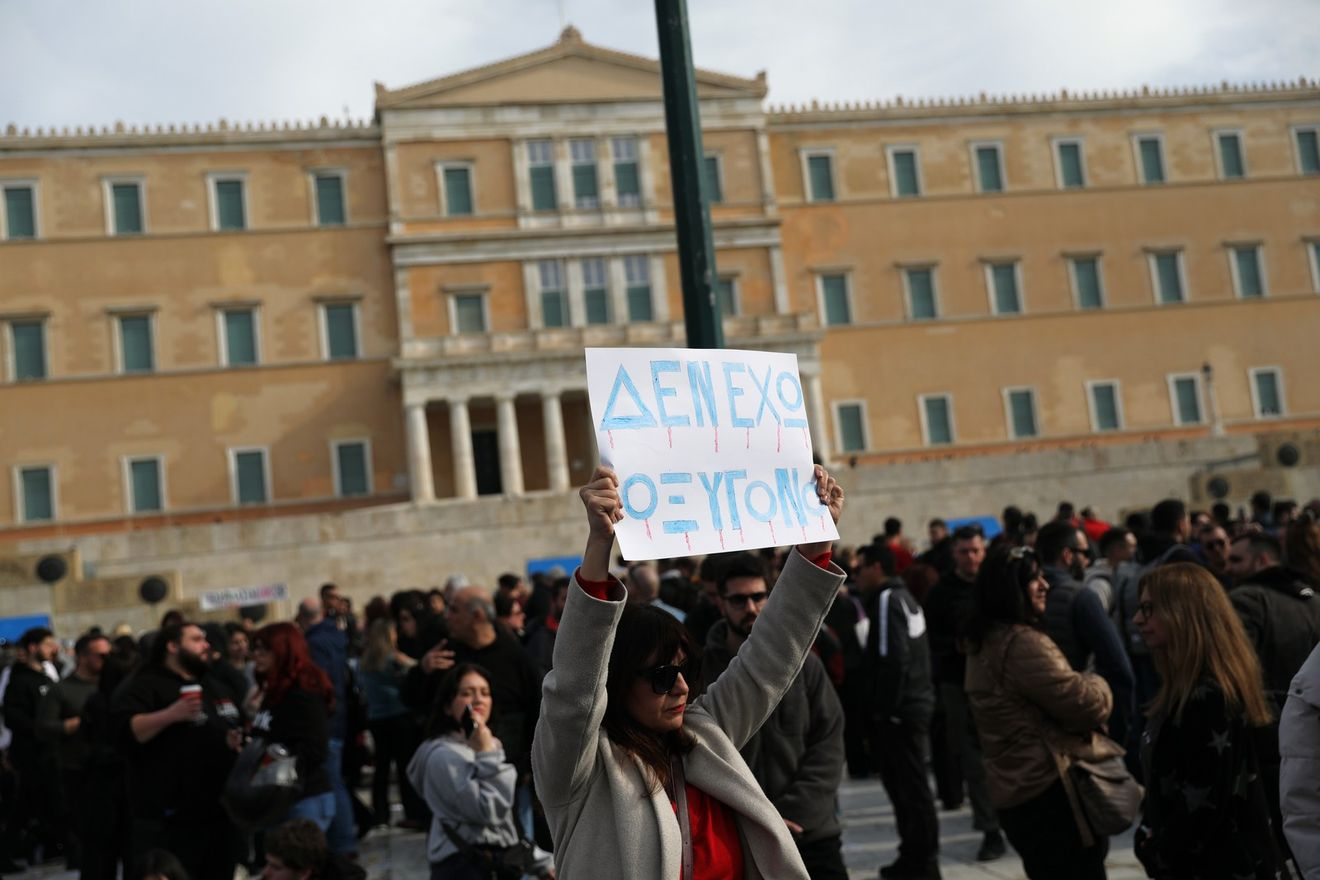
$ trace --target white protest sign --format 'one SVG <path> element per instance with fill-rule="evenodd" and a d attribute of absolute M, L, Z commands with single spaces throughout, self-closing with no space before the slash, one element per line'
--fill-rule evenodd
<path fill-rule="evenodd" d="M 628 561 L 713 553 L 838 539 L 836 526 L 816 495 L 807 408 L 794 354 L 729 350 L 587 348 L 586 361 L 590 407 L 602 461 L 617 472 L 625 518 L 615 526 L 621 550 Z"/>
<path fill-rule="evenodd" d="M 289 598 L 286 584 L 274 584 L 262 586 L 205 591 L 200 594 L 199 604 L 202 611 L 212 611 L 232 607 L 240 607 L 264 604 Z"/>

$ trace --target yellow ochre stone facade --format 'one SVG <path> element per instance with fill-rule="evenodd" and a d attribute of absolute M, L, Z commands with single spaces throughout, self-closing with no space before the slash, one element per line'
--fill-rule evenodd
<path fill-rule="evenodd" d="M 411 503 L 565 490 L 587 477 L 595 458 L 581 349 L 594 345 L 683 345 L 682 310 L 658 63 L 590 45 L 571 27 L 549 48 L 395 91 L 378 84 L 372 122 L 44 131 L 0 130 L 0 542 L 10 542 Z M 766 81 L 697 72 L 727 344 L 798 354 L 817 448 L 829 460 L 861 465 L 1285 431 L 1312 436 L 1320 422 L 1320 354 L 1320 88 L 1313 82 L 1178 91 L 768 108 Z"/>

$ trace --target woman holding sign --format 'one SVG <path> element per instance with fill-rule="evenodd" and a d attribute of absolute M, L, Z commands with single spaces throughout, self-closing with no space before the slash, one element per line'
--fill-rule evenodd
<path fill-rule="evenodd" d="M 700 697 L 691 690 L 699 680 L 699 649 L 676 619 L 657 608 L 626 604 L 624 587 L 607 573 L 616 524 L 624 518 L 615 472 L 601 467 L 581 493 L 590 529 L 583 561 L 570 590 L 555 644 L 553 671 L 546 677 L 532 757 L 537 790 L 554 838 L 556 867 L 562 877 L 615 877 L 702 880 L 748 878 L 806 880 L 807 874 L 786 823 L 767 799 L 738 751 L 773 709 L 798 672 L 844 576 L 830 561 L 830 543 L 799 545 L 790 556 L 751 637 L 746 640 L 727 669 Z M 815 468 L 817 495 L 837 523 L 843 504 L 843 491 L 822 467 Z"/>

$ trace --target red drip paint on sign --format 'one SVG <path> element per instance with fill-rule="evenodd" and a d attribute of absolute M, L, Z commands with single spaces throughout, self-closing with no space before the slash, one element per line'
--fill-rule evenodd
<path fill-rule="evenodd" d="M 746 448 L 750 450 L 750 428 L 746 430 Z"/>
<path fill-rule="evenodd" d="M 649 519 L 644 521 L 646 533 L 648 540 L 652 539 L 652 533 L 649 524 Z"/>
<path fill-rule="evenodd" d="M 782 426 L 777 426 L 776 432 L 777 436 L 776 445 L 776 453 L 781 452 L 782 448 Z"/>
<path fill-rule="evenodd" d="M 808 429 L 804 428 L 803 427 L 802 432 L 804 442 L 804 446 L 809 449 L 810 447 L 810 438 L 809 434 Z"/>
<path fill-rule="evenodd" d="M 719 451 L 718 427 L 716 427 L 714 430 L 714 450 L 717 454 Z"/>
<path fill-rule="evenodd" d="M 672 427 L 668 428 L 667 427 L 668 444 L 671 450 L 673 446 L 672 439 Z"/>
<path fill-rule="evenodd" d="M 724 549 L 725 545 L 723 535 L 723 531 L 721 528 L 718 532 L 721 549 Z"/>
<path fill-rule="evenodd" d="M 685 531 L 684 536 L 688 551 L 691 553 L 692 549 L 689 534 Z"/>
<path fill-rule="evenodd" d="M 607 431 L 608 440 L 611 449 L 614 449 L 614 441 L 612 431 Z"/>
<path fill-rule="evenodd" d="M 741 528 L 738 529 L 740 539 L 740 543 L 745 544 L 745 537 L 744 530 Z"/>
<path fill-rule="evenodd" d="M 778 543 L 773 524 L 771 521 L 769 524 L 772 541 L 777 545 Z"/>

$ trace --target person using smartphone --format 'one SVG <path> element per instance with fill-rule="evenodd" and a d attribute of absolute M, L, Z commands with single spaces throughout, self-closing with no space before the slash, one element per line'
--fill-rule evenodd
<path fill-rule="evenodd" d="M 488 725 L 493 705 L 488 672 L 477 664 L 461 664 L 451 669 L 441 682 L 426 738 L 408 765 L 408 777 L 433 812 L 427 847 L 432 880 L 483 880 L 504 876 L 499 865 L 509 866 L 522 857 L 521 873 L 553 879 L 552 856 L 524 841 L 514 821 L 514 796 L 518 773 Z"/>

